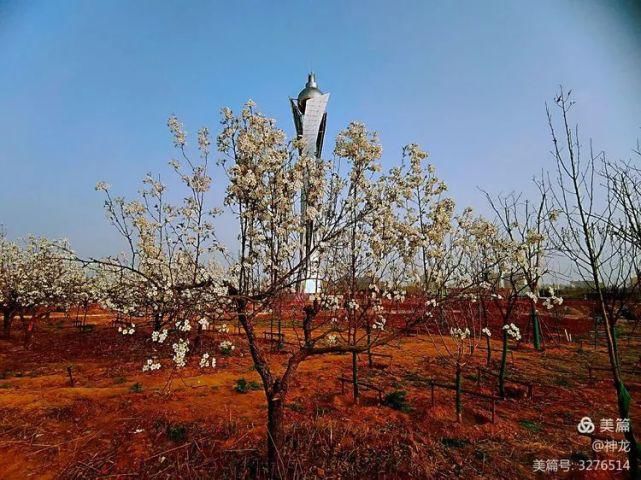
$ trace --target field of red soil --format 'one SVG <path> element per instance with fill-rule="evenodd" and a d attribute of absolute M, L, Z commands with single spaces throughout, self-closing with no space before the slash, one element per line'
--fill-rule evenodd
<path fill-rule="evenodd" d="M 218 367 L 203 372 L 194 358 L 178 375 L 165 368 L 150 374 L 140 371 L 149 346 L 149 331 L 140 326 L 132 337 L 121 336 L 110 324 L 111 317 L 93 310 L 87 320 L 95 328 L 80 332 L 68 322 L 54 317 L 39 326 L 30 349 L 25 352 L 18 328 L 11 339 L 0 339 L 0 479 L 174 478 L 261 478 L 264 459 L 266 404 L 262 390 L 240 393 L 233 389 L 239 378 L 259 381 L 241 335 L 229 335 L 237 347 L 230 358 L 217 355 Z M 607 366 L 607 355 L 603 346 L 547 342 L 545 352 L 536 352 L 524 343 L 512 351 L 509 377 L 534 384 L 532 398 L 527 398 L 525 386 L 508 382 L 508 397 L 496 403 L 496 421 L 492 423 L 488 400 L 463 395 L 463 422 L 456 423 L 453 392 L 436 388 L 433 406 L 429 380 L 454 383 L 454 370 L 441 339 L 419 334 L 378 351 L 393 356 L 387 368 L 368 368 L 365 354 L 361 359 L 362 380 L 390 392 L 404 389 L 411 409 L 405 413 L 381 404 L 374 391 L 364 391 L 360 405 L 353 404 L 348 388 L 343 395 L 337 377 L 349 375 L 351 359 L 345 355 L 315 357 L 302 364 L 290 390 L 286 412 L 286 445 L 280 454 L 291 478 L 362 479 L 408 479 L 625 478 L 622 473 L 605 472 L 533 473 L 534 460 L 593 459 L 590 438 L 578 434 L 576 427 L 582 417 L 617 419 L 615 394 L 606 372 L 597 370 L 590 380 L 586 365 Z M 621 340 L 620 349 L 631 373 L 625 373 L 633 399 L 633 422 L 640 423 L 641 384 L 633 366 L 641 354 L 638 340 Z M 494 381 L 485 374 L 477 386 L 477 366 L 484 366 L 486 352 L 478 348 L 464 369 L 463 389 L 492 394 Z M 208 331 L 202 349 L 212 351 L 221 338 L 220 334 Z M 626 461 L 623 453 L 598 454 L 598 458 Z M 492 341 L 496 372 L 500 344 Z M 278 363 L 288 357 L 275 351 L 270 358 Z M 586 317 L 567 326 L 592 324 Z M 75 384 L 70 385 L 69 367 Z M 577 309 L 577 317 L 588 313 Z"/>

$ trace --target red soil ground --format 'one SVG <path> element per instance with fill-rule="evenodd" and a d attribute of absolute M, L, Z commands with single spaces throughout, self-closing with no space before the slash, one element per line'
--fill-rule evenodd
<path fill-rule="evenodd" d="M 101 478 L 260 478 L 264 454 L 266 406 L 262 390 L 238 393 L 233 389 L 238 378 L 259 381 L 241 336 L 231 336 L 237 347 L 232 357 L 220 357 L 217 368 L 203 372 L 194 360 L 176 376 L 166 368 L 148 375 L 140 370 L 147 356 L 149 331 L 141 326 L 132 337 L 122 337 L 110 325 L 110 316 L 93 310 L 87 320 L 96 327 L 83 333 L 57 317 L 38 327 L 31 350 L 24 351 L 18 329 L 12 339 L 0 339 L 0 479 Z M 625 478 L 621 472 L 578 472 L 534 475 L 534 459 L 593 458 L 589 439 L 577 433 L 576 426 L 581 417 L 616 418 L 615 394 L 606 372 L 597 371 L 597 379 L 589 380 L 586 365 L 608 365 L 604 346 L 594 349 L 587 340 L 581 349 L 578 343 L 547 343 L 545 352 L 536 352 L 526 344 L 514 349 L 511 376 L 534 383 L 534 399 L 525 398 L 525 388 L 510 383 L 508 399 L 498 402 L 496 424 L 491 422 L 487 401 L 465 395 L 463 423 L 455 422 L 453 392 L 437 389 L 433 407 L 427 382 L 431 378 L 452 384 L 455 371 L 440 339 L 420 334 L 379 350 L 394 357 L 387 369 L 367 368 L 365 355 L 361 358 L 363 378 L 387 391 L 405 390 L 412 411 L 404 413 L 380 404 L 374 393 L 365 391 L 360 405 L 354 405 L 348 393 L 342 395 L 336 378 L 350 373 L 350 357 L 339 355 L 314 358 L 302 364 L 288 398 L 286 414 L 287 442 L 282 454 L 290 478 L 364 479 L 421 478 L 509 479 L 522 478 Z M 475 366 L 485 364 L 485 351 L 479 349 L 464 369 L 464 388 L 492 393 L 492 381 L 486 377 L 477 388 Z M 588 332 L 592 325 L 586 305 L 577 304 L 563 326 L 576 336 Z M 636 374 L 626 374 L 633 400 L 633 421 L 640 424 L 641 386 Z M 639 341 L 620 341 L 625 363 L 633 364 L 639 357 Z M 202 350 L 213 351 L 222 337 L 209 331 Z M 625 460 L 624 453 L 600 454 L 598 458 Z M 288 356 L 274 351 L 270 359 L 281 364 Z M 493 358 L 498 360 L 499 343 L 493 341 Z M 70 367 L 76 385 L 71 386 L 66 368 Z"/>

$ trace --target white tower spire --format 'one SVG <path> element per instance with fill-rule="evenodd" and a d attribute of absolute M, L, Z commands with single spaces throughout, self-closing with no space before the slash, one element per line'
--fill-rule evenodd
<path fill-rule="evenodd" d="M 313 71 L 308 76 L 308 80 L 305 87 L 299 94 L 297 99 L 290 99 L 295 125 L 298 137 L 304 139 L 304 148 L 299 152 L 303 156 L 310 156 L 320 160 L 321 156 L 327 117 L 326 109 L 330 94 L 325 94 L 319 89 Z M 316 293 L 320 291 L 320 282 L 318 276 L 318 253 L 314 249 L 314 225 L 312 220 L 304 220 L 304 232 L 301 236 L 300 256 L 305 262 L 299 281 L 299 291 L 307 293 Z M 307 206 L 306 201 L 306 193 L 309 187 L 309 177 L 304 177 L 303 182 L 303 188 L 301 192 L 301 214 L 304 219 Z"/>

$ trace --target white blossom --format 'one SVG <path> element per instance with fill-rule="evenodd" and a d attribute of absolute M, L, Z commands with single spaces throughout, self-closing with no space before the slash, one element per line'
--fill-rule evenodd
<path fill-rule="evenodd" d="M 216 365 L 216 359 L 212 357 L 210 357 L 209 353 L 203 353 L 199 363 L 200 368 L 204 368 L 209 367 L 214 368 Z"/>
<path fill-rule="evenodd" d="M 164 328 L 161 332 L 157 331 L 153 331 L 151 337 L 153 342 L 163 343 L 166 339 L 168 335 L 168 330 Z"/>
<path fill-rule="evenodd" d="M 223 323 L 221 324 L 216 326 L 216 331 L 219 333 L 228 333 L 229 331 L 229 327 L 227 323 Z"/>
<path fill-rule="evenodd" d="M 161 368 L 161 364 L 159 362 L 152 360 L 154 359 L 149 359 L 143 364 L 142 371 L 144 372 L 157 370 Z"/>
<path fill-rule="evenodd" d="M 228 340 L 225 340 L 221 342 L 220 341 L 219 348 L 223 354 L 228 355 L 232 353 L 235 348 L 235 347 L 232 342 Z"/>
<path fill-rule="evenodd" d="M 458 340 L 464 340 L 470 337 L 471 333 L 469 329 L 470 328 L 465 328 L 464 330 L 458 327 L 452 327 L 450 330 L 450 335 L 454 338 Z"/>
<path fill-rule="evenodd" d="M 189 350 L 189 340 L 178 339 L 180 340 L 173 344 L 172 348 L 174 352 L 173 360 L 177 367 L 181 368 L 186 366 L 186 356 Z"/>
<path fill-rule="evenodd" d="M 521 336 L 519 328 L 513 323 L 511 323 L 503 326 L 503 330 L 505 330 L 508 336 L 509 336 L 516 340 L 521 340 Z"/>

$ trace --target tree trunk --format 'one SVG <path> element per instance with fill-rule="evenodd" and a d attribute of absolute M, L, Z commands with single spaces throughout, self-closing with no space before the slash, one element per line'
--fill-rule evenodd
<path fill-rule="evenodd" d="M 352 370 L 353 376 L 352 380 L 353 384 L 353 395 L 354 401 L 357 405 L 359 403 L 359 399 L 360 393 L 359 395 L 358 372 L 358 360 L 357 353 L 353 351 L 352 356 Z"/>
<path fill-rule="evenodd" d="M 194 347 L 196 351 L 201 352 L 202 342 L 203 327 L 201 323 L 198 323 L 197 332 L 196 337 L 194 341 Z"/>
<path fill-rule="evenodd" d="M 541 351 L 541 334 L 540 321 L 536 307 L 535 303 L 532 300 L 531 307 L 531 317 L 533 329 L 533 345 L 536 350 Z"/>
<path fill-rule="evenodd" d="M 613 383 L 617 393 L 617 401 L 620 418 L 630 420 L 629 430 L 623 434 L 625 439 L 630 442 L 630 450 L 627 454 L 630 465 L 630 478 L 637 479 L 641 478 L 641 472 L 639 472 L 639 460 L 641 456 L 641 447 L 637 444 L 632 421 L 630 418 L 630 403 L 632 403 L 631 397 L 621 377 L 615 326 L 608 314 L 606 304 L 601 286 L 598 282 L 598 277 L 595 272 L 594 276 L 604 328 L 608 350 L 608 354 L 612 371 Z"/>
<path fill-rule="evenodd" d="M 3 330 L 4 336 L 8 338 L 10 337 L 11 329 L 12 322 L 13 312 L 9 310 L 3 312 Z"/>
<path fill-rule="evenodd" d="M 162 326 L 162 316 L 159 312 L 154 314 L 153 325 L 153 330 L 156 331 L 160 331 L 160 330 Z"/>
<path fill-rule="evenodd" d="M 456 377 L 455 381 L 456 391 L 456 412 L 457 420 L 460 424 L 462 421 L 462 415 L 461 392 L 461 366 L 459 362 L 457 362 L 456 367 Z"/>
<path fill-rule="evenodd" d="M 618 343 L 618 333 L 617 328 L 615 324 L 611 324 L 611 334 L 614 353 L 614 356 L 618 366 L 620 367 L 620 361 Z"/>
<path fill-rule="evenodd" d="M 500 369 L 499 374 L 499 393 L 501 397 L 505 397 L 505 376 L 507 364 L 508 340 L 508 333 L 504 328 L 503 333 L 503 338 L 502 353 Z"/>
<path fill-rule="evenodd" d="M 368 347 L 367 349 L 368 361 L 368 365 L 370 369 L 373 368 L 373 359 L 371 349 L 371 326 L 368 325 L 367 334 L 367 343 Z"/>
<path fill-rule="evenodd" d="M 33 336 L 36 324 L 34 319 L 32 315 L 28 321 L 22 317 L 23 329 L 24 333 L 23 342 L 23 348 L 28 351 L 32 345 Z"/>
<path fill-rule="evenodd" d="M 492 352 L 491 347 L 491 341 L 489 336 L 486 336 L 487 352 L 486 362 L 486 366 L 489 367 L 491 366 L 491 356 Z"/>
<path fill-rule="evenodd" d="M 271 479 L 279 479 L 285 477 L 284 466 L 280 453 L 282 448 L 284 437 L 284 400 L 278 393 L 273 397 L 268 399 L 268 426 L 267 424 L 268 434 L 267 443 L 269 475 Z"/>

